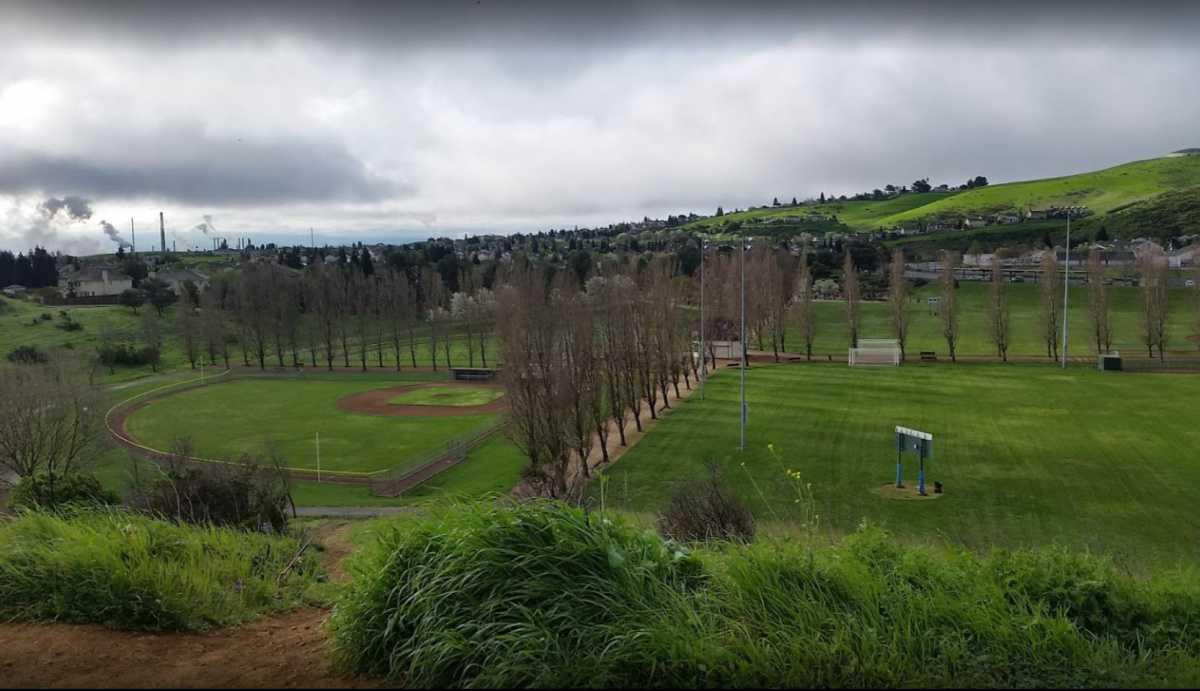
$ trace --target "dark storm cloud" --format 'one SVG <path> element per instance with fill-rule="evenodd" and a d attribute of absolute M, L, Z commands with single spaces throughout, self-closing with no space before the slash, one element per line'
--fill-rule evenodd
<path fill-rule="evenodd" d="M 1103 0 L 972 2 L 964 0 L 797 2 L 750 0 L 744 2 L 619 0 L 604 2 L 453 0 L 441 2 L 329 2 L 322 0 L 244 2 L 221 0 L 199 3 L 164 3 L 153 0 L 113 0 L 102 2 L 11 2 L 10 13 L 30 28 L 48 33 L 77 30 L 90 34 L 129 34 L 140 42 L 173 45 L 194 41 L 260 37 L 265 30 L 386 50 L 467 46 L 520 50 L 531 46 L 566 45 L 582 49 L 647 41 L 707 40 L 717 49 L 727 40 L 750 37 L 765 40 L 802 31 L 842 31 L 860 35 L 941 29 L 1002 42 L 1023 33 L 1139 40 L 1146 38 L 1192 40 L 1200 13 L 1195 2 L 1126 2 Z"/>
<path fill-rule="evenodd" d="M 371 201 L 406 194 L 405 187 L 371 174 L 364 164 L 334 142 L 311 140 L 262 141 L 211 138 L 189 127 L 167 134 L 152 134 L 136 137 L 124 157 L 101 154 L 62 156 L 39 152 L 0 152 L 0 193 L 20 193 L 39 190 L 75 189 L 99 197 L 137 198 L 160 197 L 189 203 L 242 205 L 286 202 Z"/>

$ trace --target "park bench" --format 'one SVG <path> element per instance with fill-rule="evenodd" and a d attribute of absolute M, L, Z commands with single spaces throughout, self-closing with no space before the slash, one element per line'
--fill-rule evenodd
<path fill-rule="evenodd" d="M 920 351 L 920 360 L 923 362 L 936 362 L 937 360 L 936 351 Z"/>

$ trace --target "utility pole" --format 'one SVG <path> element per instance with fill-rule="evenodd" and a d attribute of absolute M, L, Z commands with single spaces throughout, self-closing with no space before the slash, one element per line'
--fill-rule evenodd
<path fill-rule="evenodd" d="M 1062 368 L 1067 368 L 1068 336 L 1068 315 L 1070 256 L 1070 230 L 1071 208 L 1067 207 L 1067 227 L 1064 272 L 1064 292 L 1062 338 L 1063 342 L 1062 363 Z"/>

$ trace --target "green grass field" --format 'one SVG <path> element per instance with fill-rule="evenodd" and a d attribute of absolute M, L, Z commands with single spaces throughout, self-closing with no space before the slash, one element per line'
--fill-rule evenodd
<path fill-rule="evenodd" d="M 1009 355 L 1045 356 L 1045 347 L 1038 324 L 1040 307 L 1037 285 L 1008 283 L 1012 335 Z M 986 325 L 987 283 L 961 281 L 958 295 L 960 320 L 958 353 L 965 355 L 996 355 Z M 931 284 L 912 292 L 909 335 L 906 351 L 915 358 L 921 350 L 933 350 L 941 357 L 948 357 L 940 319 L 930 311 L 925 298 L 941 295 L 938 285 Z M 1113 348 L 1129 354 L 1146 353 L 1140 341 L 1138 289 L 1129 287 L 1111 287 L 1110 294 Z M 843 301 L 816 302 L 817 334 L 814 351 L 845 361 L 849 344 Z M 1200 353 L 1186 337 L 1200 330 L 1200 311 L 1197 307 L 1197 292 L 1186 289 L 1172 289 L 1170 295 L 1169 349 Z M 1090 356 L 1096 351 L 1090 336 L 1086 286 L 1071 286 L 1069 330 L 1072 356 Z M 860 338 L 892 338 L 888 306 L 881 302 L 861 303 Z M 803 344 L 799 331 L 791 329 L 786 344 L 789 351 L 802 352 Z"/>
<path fill-rule="evenodd" d="M 705 401 L 694 395 L 608 470 L 607 503 L 619 509 L 651 515 L 664 507 L 679 482 L 704 476 L 706 461 L 718 463 L 722 476 L 760 519 L 791 531 L 798 519 L 795 488 L 784 471 L 796 468 L 812 486 L 823 530 L 842 535 L 866 520 L 913 540 L 946 541 L 971 548 L 1010 547 L 1057 543 L 1109 552 L 1133 569 L 1148 562 L 1195 561 L 1200 522 L 1194 510 L 1200 479 L 1200 411 L 1187 403 L 1199 389 L 1200 377 L 1187 375 L 1101 373 L 1081 366 L 1065 372 L 1049 365 L 948 365 L 871 369 L 817 364 L 754 367 L 748 374 L 749 420 L 747 450 L 738 452 L 738 375 L 724 370 L 709 381 Z M 898 424 L 933 433 L 936 445 L 927 477 L 946 483 L 945 497 L 917 502 L 882 499 L 875 490 L 895 477 L 893 429 Z M 909 481 L 916 480 L 915 458 L 906 465 Z M 783 462 L 774 460 L 767 447 L 773 444 Z"/>
<path fill-rule="evenodd" d="M 432 379 L 433 374 L 348 375 L 306 376 L 302 379 L 246 378 L 194 389 L 152 401 L 129 418 L 128 429 L 138 440 L 154 448 L 168 449 L 176 436 L 190 436 L 196 455 L 212 458 L 235 457 L 244 453 L 263 453 L 269 443 L 275 445 L 293 468 L 316 468 L 315 434 L 321 433 L 321 470 L 369 472 L 403 467 L 450 440 L 493 421 L 493 415 L 468 415 L 453 417 L 383 417 L 344 412 L 335 407 L 339 398 L 366 390 Z"/>
<path fill-rule="evenodd" d="M 424 387 L 403 393 L 393 398 L 389 402 L 396 405 L 470 406 L 484 405 L 491 402 L 504 395 L 503 389 L 478 387 L 474 388 L 468 388 L 457 386 L 437 386 L 435 387 Z"/>
<path fill-rule="evenodd" d="M 471 451 L 465 460 L 396 498 L 374 496 L 369 487 L 364 485 L 341 485 L 311 481 L 293 481 L 292 486 L 293 498 L 298 506 L 410 506 L 450 500 L 472 500 L 506 493 L 518 483 L 521 471 L 528 461 L 512 442 L 499 433 Z"/>

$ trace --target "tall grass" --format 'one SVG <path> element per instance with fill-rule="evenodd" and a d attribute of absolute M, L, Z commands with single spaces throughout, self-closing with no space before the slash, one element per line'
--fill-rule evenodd
<path fill-rule="evenodd" d="M 12 520 L 0 521 L 0 617 L 102 624 L 117 628 L 155 630 L 197 630 L 240 622 L 268 612 L 298 605 L 318 578 L 319 566 L 305 553 L 293 561 L 300 546 L 296 539 L 217 528 L 179 525 L 113 509 L 64 514 L 28 512 Z"/>
<path fill-rule="evenodd" d="M 879 529 L 865 528 L 832 547 L 778 541 L 687 550 L 611 518 L 549 503 L 506 507 L 490 505 L 457 507 L 417 525 L 389 529 L 351 565 L 356 577 L 335 610 L 332 626 L 339 661 L 355 671 L 384 675 L 410 686 L 1040 686 L 1195 685 L 1200 679 L 1200 588 L 1188 573 L 1143 581 L 1121 575 L 1104 559 L 1062 551 L 1000 552 L 985 556 L 901 546 Z"/>

